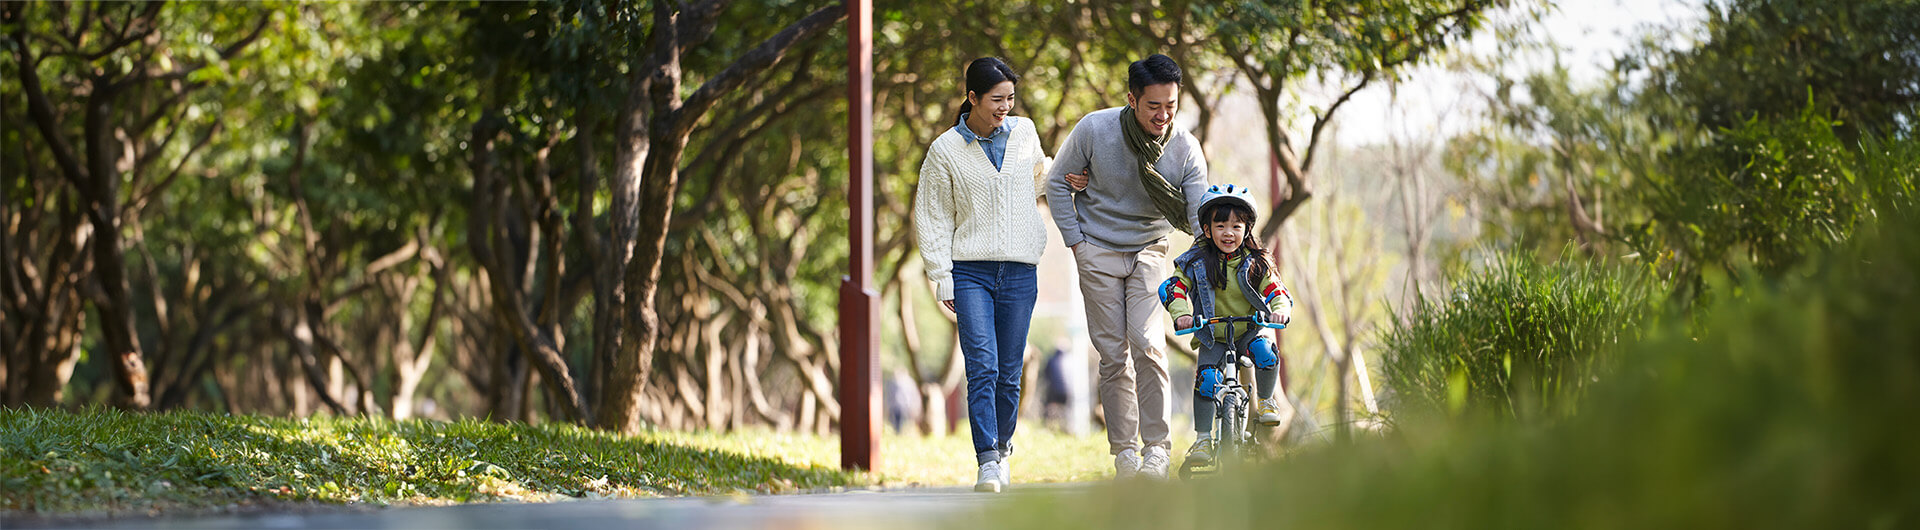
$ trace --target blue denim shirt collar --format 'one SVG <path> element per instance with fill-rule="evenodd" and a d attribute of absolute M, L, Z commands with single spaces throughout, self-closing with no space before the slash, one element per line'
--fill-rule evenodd
<path fill-rule="evenodd" d="M 975 134 L 966 124 L 966 120 L 970 113 L 962 113 L 960 122 L 953 127 L 969 145 L 979 145 L 985 155 L 994 166 L 996 170 L 1003 170 L 1005 154 L 1014 120 L 1010 119 L 1005 120 L 986 136 Z"/>
<path fill-rule="evenodd" d="M 954 130 L 959 132 L 969 145 L 979 141 L 1001 141 L 1012 131 L 1013 120 L 1009 119 L 1005 120 L 987 136 L 981 136 L 974 133 L 965 123 L 971 113 L 961 113 L 960 122 L 954 126 Z"/>

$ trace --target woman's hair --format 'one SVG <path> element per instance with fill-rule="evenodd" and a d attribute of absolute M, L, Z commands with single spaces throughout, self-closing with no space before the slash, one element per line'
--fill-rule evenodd
<path fill-rule="evenodd" d="M 1241 248 L 1251 260 L 1250 277 L 1263 279 L 1272 267 L 1267 251 L 1261 247 L 1257 238 L 1252 236 L 1252 231 L 1257 222 L 1257 214 L 1245 205 L 1230 201 L 1219 201 L 1203 206 L 1198 213 L 1199 220 L 1203 227 L 1219 222 L 1226 222 L 1238 219 L 1246 225 L 1248 234 L 1243 235 Z M 1223 256 L 1210 237 L 1203 236 L 1203 261 L 1210 285 L 1217 289 L 1227 285 L 1226 263 L 1232 256 Z"/>
<path fill-rule="evenodd" d="M 983 57 L 970 62 L 965 73 L 967 91 L 983 95 L 1002 82 L 1012 82 L 1018 84 L 1019 76 L 1003 61 L 995 57 Z M 954 123 L 956 126 L 960 124 L 963 116 L 972 110 L 972 101 L 964 99 Z"/>

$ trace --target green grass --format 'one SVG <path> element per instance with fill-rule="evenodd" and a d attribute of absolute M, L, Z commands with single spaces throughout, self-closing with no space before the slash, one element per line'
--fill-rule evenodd
<path fill-rule="evenodd" d="M 906 487 L 971 485 L 976 470 L 966 433 L 947 437 L 884 436 L 879 473 L 839 472 L 839 438 L 774 432 L 651 432 L 629 438 L 570 426 L 337 418 L 292 419 L 185 412 L 134 414 L 109 409 L 65 410 L 0 409 L 0 513 L 64 516 L 196 512 L 230 508 L 343 503 L 428 505 L 473 502 L 811 492 L 846 487 Z M 1016 436 L 1015 479 L 1021 483 L 1101 480 L 1112 475 L 1103 434 L 1080 437 L 1030 427 Z"/>
<path fill-rule="evenodd" d="M 292 502 L 433 504 L 506 500 L 542 501 L 573 497 L 632 497 L 805 491 L 869 483 L 865 474 L 846 474 L 822 461 L 800 462 L 683 445 L 661 435 L 623 437 L 570 426 L 326 418 L 304 420 L 197 413 L 131 414 L 102 408 L 79 411 L 17 409 L 0 412 L 0 510 L 46 514 L 145 513 Z"/>
<path fill-rule="evenodd" d="M 1656 316 L 1659 292 L 1651 279 L 1637 270 L 1591 262 L 1571 253 L 1552 263 L 1524 253 L 1516 255 L 1498 255 L 1488 267 L 1457 281 L 1447 300 L 1422 300 L 1409 317 L 1399 320 L 1382 335 L 1383 371 L 1388 386 L 1387 408 L 1397 411 L 1444 412 L 1449 414 L 1484 413 L 1501 417 L 1531 419 L 1564 415 L 1576 410 L 1581 392 L 1603 372 L 1604 362 L 1637 337 L 1641 324 Z"/>

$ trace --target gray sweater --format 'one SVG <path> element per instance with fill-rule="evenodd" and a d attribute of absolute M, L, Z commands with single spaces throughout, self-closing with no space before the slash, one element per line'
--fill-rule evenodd
<path fill-rule="evenodd" d="M 1064 243 L 1070 247 L 1085 240 L 1114 251 L 1128 252 L 1140 250 L 1174 230 L 1155 207 L 1141 183 L 1137 157 L 1125 142 L 1120 123 L 1121 107 L 1091 112 L 1077 124 L 1057 153 L 1045 180 L 1048 204 Z M 1161 174 L 1186 195 L 1188 207 L 1187 223 L 1197 227 L 1197 209 L 1208 185 L 1207 165 L 1198 140 L 1183 127 L 1174 125 L 1173 135 L 1156 165 Z M 1063 177 L 1091 167 L 1091 175 L 1087 190 L 1074 192 Z"/>

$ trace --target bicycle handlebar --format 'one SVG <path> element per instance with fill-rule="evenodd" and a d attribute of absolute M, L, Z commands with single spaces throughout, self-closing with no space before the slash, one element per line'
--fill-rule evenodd
<path fill-rule="evenodd" d="M 1230 316 L 1226 317 L 1216 317 L 1199 320 L 1194 327 L 1175 331 L 1177 335 L 1188 335 L 1216 323 L 1228 323 L 1232 322 L 1253 323 L 1271 329 L 1284 329 L 1286 324 L 1279 323 L 1261 322 L 1257 319 L 1251 316 Z"/>

